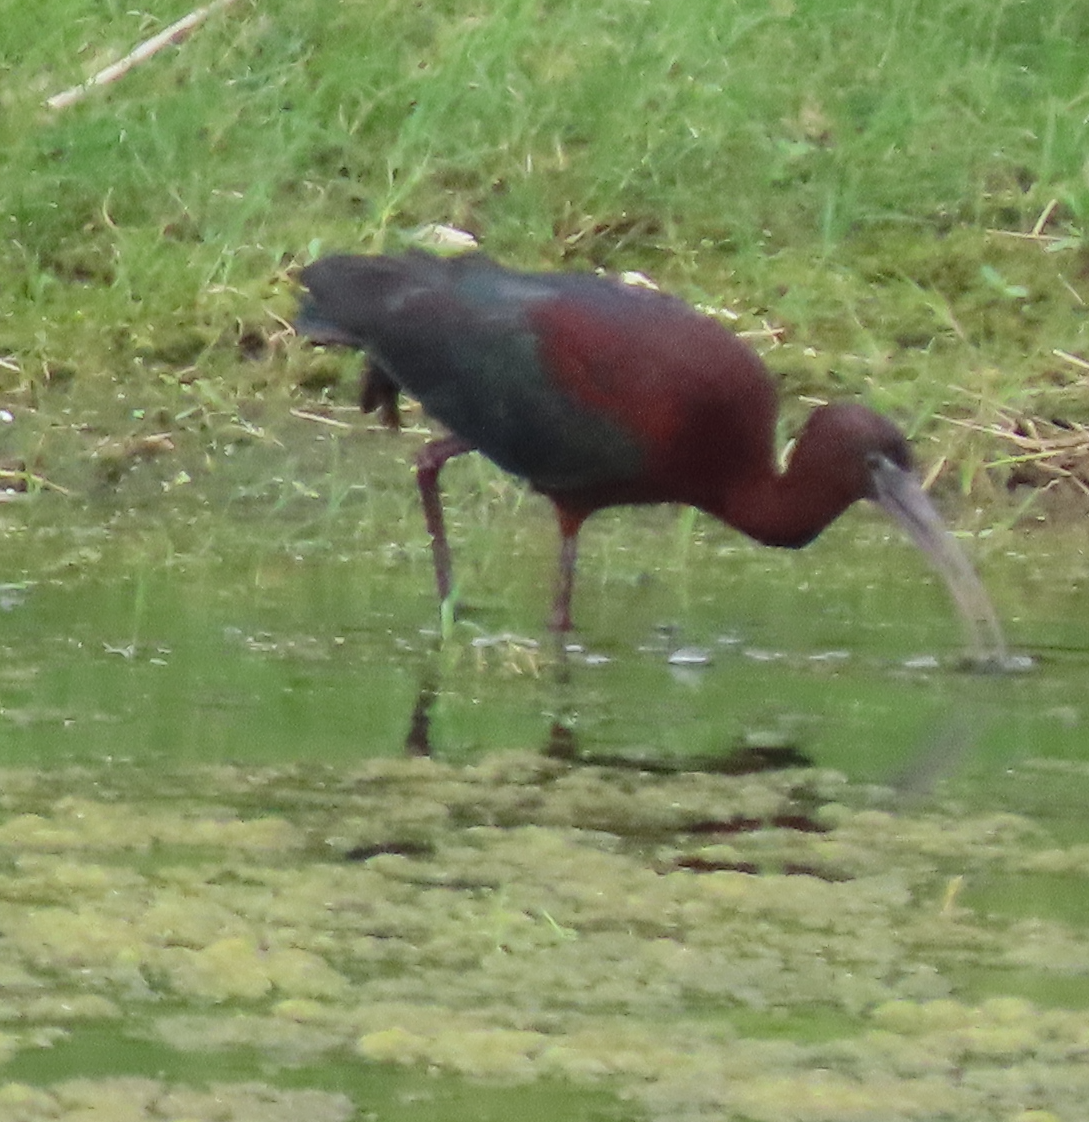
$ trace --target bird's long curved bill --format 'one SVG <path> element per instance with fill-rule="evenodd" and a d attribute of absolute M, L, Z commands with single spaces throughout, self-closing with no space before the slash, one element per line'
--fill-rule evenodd
<path fill-rule="evenodd" d="M 904 529 L 944 579 L 961 616 L 967 635 L 971 659 L 981 665 L 1002 667 L 1008 663 L 1007 649 L 995 611 L 977 575 L 914 475 L 889 461 L 883 460 L 874 471 L 873 477 L 877 501 Z"/>

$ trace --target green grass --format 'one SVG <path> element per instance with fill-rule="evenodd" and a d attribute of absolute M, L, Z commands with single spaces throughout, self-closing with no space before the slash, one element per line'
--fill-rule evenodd
<path fill-rule="evenodd" d="M 153 11 L 75 0 L 8 6 L 0 63 L 0 395 L 37 417 L 3 435 L 6 451 L 49 468 L 63 410 L 94 410 L 99 432 L 196 431 L 198 441 L 258 406 L 321 395 L 348 400 L 352 358 L 319 358 L 280 330 L 293 305 L 291 267 L 326 249 L 396 249 L 424 222 L 448 222 L 471 231 L 499 259 L 528 267 L 642 269 L 679 295 L 741 312 L 740 330 L 779 329 L 779 346 L 755 341 L 785 380 L 787 398 L 860 394 L 923 438 L 923 459 L 948 463 L 947 479 L 985 492 L 983 467 L 1011 450 L 992 436 L 947 423 L 950 418 L 987 425 L 1003 413 L 1089 423 L 1088 371 L 1054 352 L 1089 358 L 1089 8 L 1080 0 L 868 0 L 690 0 L 682 5 L 642 0 L 433 0 L 310 4 L 241 0 L 176 46 L 65 111 L 45 110 L 43 99 L 100 68 L 190 9 L 189 0 L 157 0 Z M 142 418 L 111 400 L 118 385 L 141 398 Z"/>

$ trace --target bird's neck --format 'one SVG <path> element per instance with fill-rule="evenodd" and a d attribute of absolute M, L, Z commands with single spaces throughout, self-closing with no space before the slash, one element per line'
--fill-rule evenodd
<path fill-rule="evenodd" d="M 762 544 L 790 548 L 798 548 L 809 544 L 859 496 L 840 493 L 836 489 L 813 485 L 812 477 L 800 470 L 793 460 L 787 471 L 779 473 L 772 470 L 741 487 L 731 487 L 710 513 Z"/>

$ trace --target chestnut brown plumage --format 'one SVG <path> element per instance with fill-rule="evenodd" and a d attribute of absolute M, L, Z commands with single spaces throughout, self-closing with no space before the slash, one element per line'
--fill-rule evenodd
<path fill-rule="evenodd" d="M 365 349 L 369 360 L 362 405 L 396 424 L 398 390 L 415 397 L 451 434 L 424 445 L 417 458 L 417 478 L 432 543 L 439 599 L 451 595 L 451 564 L 437 479 L 450 457 L 475 449 L 552 499 L 561 531 L 559 578 L 550 625 L 568 630 L 579 529 L 588 516 L 606 506 L 665 502 L 691 504 L 766 545 L 803 547 L 856 500 L 870 499 L 893 515 L 942 572 L 965 620 L 978 654 L 1001 655 L 1002 637 L 985 593 L 915 478 L 907 439 L 892 422 L 858 403 L 835 403 L 815 409 L 799 434 L 786 471 L 778 471 L 774 439 L 777 408 L 775 384 L 756 353 L 716 321 L 668 295 L 590 274 L 528 274 L 501 267 L 479 253 L 448 259 L 413 250 L 401 256 L 329 256 L 303 269 L 304 298 L 296 328 L 316 341 Z"/>

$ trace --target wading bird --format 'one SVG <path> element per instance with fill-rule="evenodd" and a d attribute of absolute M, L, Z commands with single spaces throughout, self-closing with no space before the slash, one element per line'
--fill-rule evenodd
<path fill-rule="evenodd" d="M 296 329 L 318 343 L 347 345 L 367 352 L 362 404 L 396 425 L 398 391 L 414 396 L 451 434 L 423 445 L 416 459 L 417 480 L 432 545 L 439 598 L 445 602 L 451 591 L 451 562 L 437 477 L 448 459 L 473 449 L 482 453 L 553 501 L 562 541 L 551 628 L 569 630 L 578 533 L 587 517 L 605 506 L 667 502 L 693 505 L 767 546 L 804 547 L 856 500 L 871 499 L 895 518 L 941 572 L 962 615 L 977 658 L 1003 658 L 1001 631 L 983 588 L 919 485 L 905 436 L 890 421 L 855 402 L 818 407 L 807 419 L 784 472 L 776 468 L 776 386 L 757 354 L 717 322 L 669 295 L 591 274 L 528 274 L 501 267 L 478 252 L 448 259 L 413 250 L 401 256 L 329 256 L 309 265 L 300 276 L 308 294 L 302 301 Z"/>

